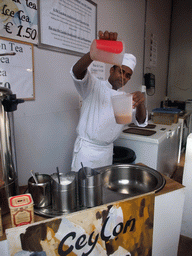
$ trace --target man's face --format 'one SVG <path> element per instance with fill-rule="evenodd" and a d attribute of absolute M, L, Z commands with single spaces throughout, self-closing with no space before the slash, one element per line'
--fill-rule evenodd
<path fill-rule="evenodd" d="M 108 80 L 112 86 L 113 89 L 116 90 L 120 89 L 123 86 L 131 79 L 131 76 L 133 72 L 129 67 L 122 65 L 122 67 L 117 66 L 113 67 L 111 67 L 110 71 L 110 75 Z"/>

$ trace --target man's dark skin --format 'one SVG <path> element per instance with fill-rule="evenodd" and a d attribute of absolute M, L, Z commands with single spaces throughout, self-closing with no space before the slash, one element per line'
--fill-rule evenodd
<path fill-rule="evenodd" d="M 133 72 L 129 67 L 122 65 L 121 67 L 117 66 L 115 66 L 111 67 L 110 71 L 110 75 L 108 79 L 109 83 L 112 85 L 112 89 L 117 90 L 124 86 L 131 78 Z M 141 124 L 145 121 L 146 117 L 145 98 L 144 94 L 139 91 L 135 91 L 137 92 L 132 93 L 133 97 L 133 108 L 136 108 L 136 117 L 137 121 Z M 93 61 L 90 56 L 90 52 L 89 52 L 83 56 L 74 66 L 73 68 L 73 72 L 76 78 L 82 80 L 84 77 L 86 73 L 88 67 L 92 62 Z M 99 31 L 99 39 L 108 40 L 117 40 L 117 33 L 110 32 L 106 31 L 105 32 Z"/>

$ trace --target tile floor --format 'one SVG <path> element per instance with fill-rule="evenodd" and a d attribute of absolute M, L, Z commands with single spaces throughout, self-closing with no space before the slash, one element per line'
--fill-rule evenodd
<path fill-rule="evenodd" d="M 176 256 L 192 256 L 192 239 L 188 237 L 182 236 L 181 234 L 178 250 L 178 255 Z M 185 159 L 185 154 L 184 152 L 181 156 L 181 160 L 177 167 L 177 169 L 171 178 L 178 182 L 181 183 L 182 183 L 182 178 L 184 165 Z"/>

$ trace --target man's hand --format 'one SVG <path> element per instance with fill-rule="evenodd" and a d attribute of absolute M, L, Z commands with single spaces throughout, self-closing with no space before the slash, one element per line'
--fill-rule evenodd
<path fill-rule="evenodd" d="M 117 39 L 118 34 L 115 32 L 111 32 L 105 31 L 104 33 L 101 31 L 100 30 L 98 34 L 99 38 L 99 39 L 104 40 L 111 40 L 116 41 Z"/>
<path fill-rule="evenodd" d="M 146 118 L 146 112 L 145 101 L 145 97 L 144 93 L 140 92 L 141 91 L 137 91 L 133 93 L 132 92 L 133 98 L 133 108 L 136 108 L 136 117 L 137 121 L 141 124 L 144 123 L 144 122 Z"/>
<path fill-rule="evenodd" d="M 84 56 L 80 58 L 73 67 L 73 72 L 76 78 L 78 79 L 82 79 L 84 78 L 88 67 L 92 62 L 93 61 L 90 56 L 90 55 L 89 51 L 87 54 L 83 55 Z M 99 31 L 99 39 L 107 40 L 111 40 L 116 41 L 117 39 L 117 35 L 119 35 L 115 32 L 111 32 L 105 31 L 104 33 L 101 31 Z"/>
<path fill-rule="evenodd" d="M 133 97 L 133 108 L 135 108 L 139 106 L 137 105 L 141 105 L 145 103 L 145 97 L 143 93 L 139 91 L 135 91 L 137 92 L 132 93 Z"/>

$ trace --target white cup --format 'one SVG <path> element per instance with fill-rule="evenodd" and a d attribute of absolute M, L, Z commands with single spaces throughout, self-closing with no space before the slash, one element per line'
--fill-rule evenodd
<path fill-rule="evenodd" d="M 129 93 L 125 94 L 124 94 L 112 96 L 112 102 L 115 118 L 117 123 L 120 124 L 128 124 L 132 122 L 132 94 L 127 94 Z"/>

